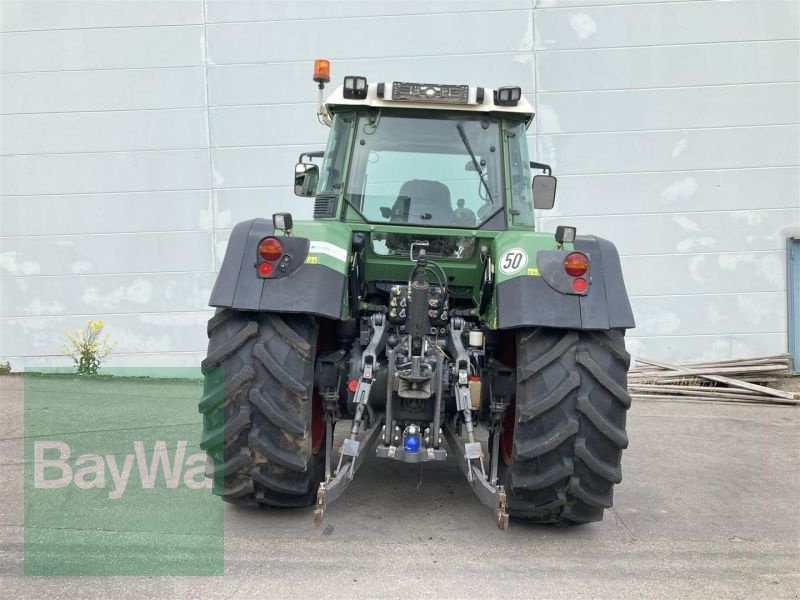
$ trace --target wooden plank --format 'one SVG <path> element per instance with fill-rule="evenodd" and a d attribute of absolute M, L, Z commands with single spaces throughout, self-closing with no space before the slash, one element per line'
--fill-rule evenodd
<path fill-rule="evenodd" d="M 657 374 L 629 374 L 628 379 L 629 382 L 648 382 L 671 383 L 679 383 L 687 385 L 700 385 L 704 382 L 700 375 L 690 375 L 680 372 L 662 372 Z M 746 375 L 724 374 L 727 376 L 741 381 L 760 382 L 776 382 L 785 380 L 786 376 L 774 375 Z M 711 371 L 710 375 L 718 375 Z"/>
<path fill-rule="evenodd" d="M 776 399 L 770 396 L 756 395 L 751 396 L 740 394 L 712 394 L 693 392 L 688 392 L 682 393 L 678 392 L 666 391 L 645 392 L 640 390 L 631 392 L 632 395 L 641 396 L 650 396 L 671 395 L 675 397 L 692 397 L 735 401 L 737 400 L 757 402 L 771 402 L 774 400 L 793 404 L 798 402 L 781 399 Z"/>
<path fill-rule="evenodd" d="M 779 355 L 767 356 L 742 359 L 729 359 L 714 361 L 704 361 L 691 364 L 702 365 L 733 365 L 740 364 L 744 365 L 751 364 L 757 364 L 787 362 L 791 356 L 787 354 L 783 354 Z M 680 364 L 677 366 L 686 366 L 688 365 Z"/>
<path fill-rule="evenodd" d="M 641 383 L 630 383 L 629 381 L 628 386 L 629 390 L 657 391 L 687 393 L 715 393 L 755 396 L 760 395 L 762 393 L 743 389 L 722 387 L 710 385 L 706 386 L 686 385 L 653 384 Z"/>
<path fill-rule="evenodd" d="M 722 367 L 747 366 L 752 366 L 769 364 L 786 366 L 788 370 L 790 355 L 781 355 L 748 359 L 734 359 L 717 361 L 701 362 L 687 364 L 681 363 L 675 366 L 682 368 Z M 659 367 L 645 366 L 636 366 L 630 371 L 639 372 L 644 372 L 659 371 Z"/>
<path fill-rule="evenodd" d="M 757 373 L 772 373 L 785 372 L 787 367 L 779 365 L 760 365 L 744 367 L 699 367 L 697 366 L 683 367 L 675 365 L 675 372 L 689 372 L 694 375 L 699 376 L 702 374 L 709 374 L 713 375 L 720 374 L 733 375 L 737 374 L 746 375 L 751 375 Z M 636 358 L 637 362 L 643 360 Z M 667 376 L 673 373 L 666 373 Z"/>
<path fill-rule="evenodd" d="M 683 368 L 668 364 L 641 358 L 636 358 L 638 362 L 658 367 L 679 373 L 684 376 L 693 376 L 702 378 L 732 386 L 759 392 L 765 395 L 794 401 L 800 399 L 800 394 L 794 394 L 789 392 L 785 392 L 771 388 L 723 376 L 708 374 L 698 373 L 692 370 Z"/>
<path fill-rule="evenodd" d="M 797 406 L 797 401 L 792 401 L 776 398 L 764 398 L 760 400 L 753 399 L 741 400 L 694 397 L 687 396 L 636 394 L 631 394 L 632 399 L 637 400 L 644 400 L 690 402 L 705 402 L 735 403 L 753 405 L 764 405 Z"/>

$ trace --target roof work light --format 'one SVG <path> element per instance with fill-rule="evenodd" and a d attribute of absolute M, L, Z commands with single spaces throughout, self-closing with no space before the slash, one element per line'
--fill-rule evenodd
<path fill-rule="evenodd" d="M 557 244 L 572 243 L 575 241 L 576 235 L 576 228 L 571 226 L 562 226 L 560 225 L 556 227 L 555 237 Z"/>
<path fill-rule="evenodd" d="M 345 76 L 343 84 L 343 96 L 347 99 L 365 99 L 367 96 L 367 78 L 360 76 Z"/>
<path fill-rule="evenodd" d="M 516 106 L 521 98 L 521 88 L 517 87 L 501 87 L 495 91 L 494 98 L 495 104 L 499 106 Z"/>
<path fill-rule="evenodd" d="M 273 219 L 273 225 L 274 229 L 283 231 L 287 233 L 289 235 L 293 226 L 293 221 L 291 213 L 274 213 L 272 217 Z"/>

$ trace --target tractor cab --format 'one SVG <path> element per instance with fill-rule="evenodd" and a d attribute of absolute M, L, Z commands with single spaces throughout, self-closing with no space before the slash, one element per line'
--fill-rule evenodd
<path fill-rule="evenodd" d="M 368 83 L 365 77 L 349 76 L 318 109 L 318 118 L 331 127 L 331 134 L 322 158 L 321 167 L 302 158 L 296 169 L 295 191 L 300 196 L 316 196 L 314 217 L 377 224 L 497 231 L 534 227 L 534 208 L 553 208 L 556 182 L 548 166 L 529 161 L 526 131 L 534 112 L 518 87 L 493 89 L 463 85 L 425 84 L 401 82 Z M 322 91 L 330 73 L 317 68 L 314 73 Z M 531 167 L 543 170 L 546 174 L 532 176 Z"/>

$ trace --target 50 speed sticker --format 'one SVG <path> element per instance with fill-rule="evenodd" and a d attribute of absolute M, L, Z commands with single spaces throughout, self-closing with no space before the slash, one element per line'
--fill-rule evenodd
<path fill-rule="evenodd" d="M 520 248 L 514 248 L 506 251 L 500 258 L 498 265 L 501 272 L 508 275 L 516 273 L 526 267 L 528 263 L 528 257 L 526 252 Z"/>

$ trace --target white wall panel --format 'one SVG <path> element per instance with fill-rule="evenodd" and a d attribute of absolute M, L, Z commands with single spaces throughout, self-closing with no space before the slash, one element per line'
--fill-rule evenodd
<path fill-rule="evenodd" d="M 207 345 L 205 326 L 210 311 L 185 313 L 162 313 L 127 315 L 109 315 L 104 317 L 105 328 L 118 344 L 116 351 L 121 354 L 130 353 L 163 353 L 167 350 L 181 352 L 195 352 Z M 13 357 L 42 355 L 61 356 L 66 332 L 86 325 L 86 317 L 39 317 L 8 319 L 0 319 L 0 355 Z"/>
<path fill-rule="evenodd" d="M 370 35 L 342 35 L 341 29 L 324 20 L 214 24 L 207 25 L 209 62 L 215 65 L 269 62 L 302 61 L 307 62 L 322 57 L 338 60 L 368 56 L 373 58 L 433 56 L 463 54 L 467 52 L 477 54 L 514 51 L 523 52 L 531 50 L 533 41 L 531 20 L 527 12 L 464 13 L 457 16 L 432 14 L 386 18 L 348 19 L 346 27 L 349 32 L 370 32 Z M 487 28 L 503 32 L 503 35 L 486 35 Z M 442 35 L 454 27 L 458 27 L 458 35 Z"/>
<path fill-rule="evenodd" d="M 0 34 L 0 54 L 4 57 L 0 65 L 3 72 L 17 72 L 162 67 L 177 67 L 201 65 L 203 61 L 203 25 L 177 27 L 106 28 L 98 29 L 64 29 L 45 31 L 6 33 Z M 58 48 L 59 52 L 51 52 L 52 48 Z"/>
<path fill-rule="evenodd" d="M 222 265 L 230 236 L 230 229 L 220 230 L 215 231 L 214 240 L 214 253 L 215 269 L 219 270 Z"/>
<path fill-rule="evenodd" d="M 293 182 L 294 166 L 300 153 L 305 151 L 324 150 L 324 145 L 317 145 L 310 144 L 299 146 L 289 146 L 213 149 L 214 181 L 216 188 L 229 188 L 267 186 L 278 184 L 285 184 Z"/>
<path fill-rule="evenodd" d="M 490 3 L 480 0 L 408 0 L 401 2 L 393 2 L 369 0 L 348 0 L 344 2 L 297 2 L 293 0 L 268 1 L 260 0 L 206 0 L 208 19 L 210 23 L 222 22 L 307 20 L 330 19 L 336 24 L 335 19 L 372 16 L 413 15 L 468 12 L 484 12 L 490 9 L 495 11 L 514 10 L 526 10 L 531 8 L 531 0 L 494 0 Z"/>
<path fill-rule="evenodd" d="M 634 334 L 626 337 L 626 346 L 634 359 L 638 356 L 671 362 L 685 362 L 718 360 L 722 358 L 746 358 L 773 355 L 784 352 L 787 346 L 787 333 L 730 334 L 698 336 L 694 335 L 638 337 Z"/>
<path fill-rule="evenodd" d="M 80 28 L 167 25 L 199 24 L 203 22 L 203 0 L 104 0 L 100 1 L 30 0 L 3 0 L 0 4 L 0 31 L 27 31 Z"/>
<path fill-rule="evenodd" d="M 650 5 L 664 2 L 665 0 L 536 0 L 536 8 L 540 9 L 557 8 L 587 8 L 611 5 Z M 690 2 L 698 0 L 666 0 L 675 2 Z"/>
<path fill-rule="evenodd" d="M 587 232 L 614 241 L 621 255 L 692 254 L 697 252 L 780 251 L 785 249 L 786 238 L 800 230 L 800 208 L 776 210 L 725 211 L 666 214 L 618 215 L 612 218 L 605 215 L 570 217 L 568 223 L 578 228 L 578 232 Z M 554 231 L 557 225 L 566 223 L 562 217 L 542 217 L 541 222 L 543 231 Z"/>
<path fill-rule="evenodd" d="M 627 291 L 632 296 L 715 294 L 726 293 L 785 292 L 785 253 L 776 251 L 759 252 L 673 254 L 665 255 L 623 257 L 622 262 Z"/>
<path fill-rule="evenodd" d="M 71 71 L 40 73 L 8 74 L 0 76 L 0 110 L 1 114 L 73 111 L 90 111 L 205 107 L 204 71 L 203 67 L 143 70 Z"/>
<path fill-rule="evenodd" d="M 784 124 L 797 124 L 800 120 L 800 83 L 776 83 L 766 84 L 657 89 L 547 93 L 539 93 L 536 100 L 537 118 L 537 131 L 541 133 L 562 133 L 704 128 Z"/>
<path fill-rule="evenodd" d="M 212 267 L 211 246 L 212 232 L 172 232 L 166 233 L 115 234 L 76 236 L 54 236 L 7 238 L 0 239 L 0 277 L 16 276 L 78 275 L 93 274 L 177 272 L 194 271 L 209 271 Z"/>
<path fill-rule="evenodd" d="M 210 191 L 191 191 L 118 193 L 111 194 L 105 193 L 88 195 L 6 196 L 0 205 L 0 236 L 43 236 L 65 234 L 124 233 L 166 231 L 206 230 L 212 227 L 211 200 Z"/>
<path fill-rule="evenodd" d="M 754 334 L 763 333 L 782 333 L 786 331 L 785 295 L 780 292 L 761 293 L 714 294 L 677 296 L 665 295 L 631 298 L 638 328 L 631 335 L 638 337 L 665 335 L 680 335 L 688 331 L 698 335 Z"/>
<path fill-rule="evenodd" d="M 776 126 L 636 132 L 619 132 L 584 134 L 540 135 L 537 140 L 539 158 L 544 162 L 552 165 L 556 172 L 564 175 L 610 173 L 625 173 L 759 167 L 794 166 L 800 164 L 800 125 L 781 125 Z"/>
<path fill-rule="evenodd" d="M 554 209 L 540 212 L 541 217 L 584 215 L 604 215 L 610 218 L 631 213 L 666 214 L 668 219 L 675 214 L 722 210 L 738 210 L 746 213 L 750 209 L 774 209 L 797 208 L 800 204 L 800 169 L 793 167 L 782 168 L 736 169 L 709 171 L 690 170 L 675 172 L 627 174 L 612 173 L 597 175 L 559 176 L 558 193 Z"/>
<path fill-rule="evenodd" d="M 210 179 L 209 156 L 207 150 L 171 151 L 42 155 L 21 155 L 0 157 L 0 193 L 7 195 L 24 195 L 115 192 L 157 190 L 183 190 L 208 188 Z"/>
<path fill-rule="evenodd" d="M 771 354 L 786 350 L 785 238 L 800 231 L 800 138 L 796 126 L 800 119 L 798 4 L 794 2 L 637 2 L 594 0 L 540 0 L 535 14 L 538 84 L 538 125 L 533 140 L 539 159 L 559 165 L 559 196 L 554 211 L 539 211 L 540 228 L 552 231 L 557 224 L 575 224 L 579 230 L 613 239 L 620 250 L 637 323 L 627 340 L 633 354 L 678 361 Z"/>
<path fill-rule="evenodd" d="M 168 110 L 22 114 L 0 116 L 0 154 L 36 154 L 92 152 L 205 148 L 208 142 L 206 110 L 202 108 Z"/>
<path fill-rule="evenodd" d="M 93 315 L 99 313 L 181 312 L 206 310 L 209 296 L 216 276 L 215 271 L 185 273 L 158 273 L 69 276 L 33 277 L 16 277 L 3 280 L 0 290 L 0 309 L 5 317 L 17 317 L 59 315 Z"/>
<path fill-rule="evenodd" d="M 325 144 L 329 129 L 318 122 L 316 118 L 316 103 L 304 103 L 258 106 L 243 106 L 216 108 L 210 109 L 211 145 L 217 147 L 267 146 L 282 145 L 300 145 L 304 144 L 315 145 Z"/>
<path fill-rule="evenodd" d="M 660 45 L 793 39 L 798 37 L 798 23 L 800 19 L 800 3 L 793 0 L 770 0 L 771 10 L 765 10 L 763 1 L 735 0 L 726 2 L 674 2 L 621 4 L 614 6 L 587 6 L 537 11 L 535 20 L 537 48 L 543 50 L 560 49 L 648 46 Z"/>
<path fill-rule="evenodd" d="M 313 210 L 313 199 L 295 196 L 292 187 L 288 186 L 251 188 L 241 189 L 219 189 L 214 191 L 215 207 L 215 226 L 219 229 L 229 229 L 239 222 L 254 218 L 269 218 L 274 212 L 291 212 L 295 219 L 311 219 Z"/>
<path fill-rule="evenodd" d="M 543 52 L 537 53 L 538 91 L 573 91 L 627 89 L 782 82 L 797 81 L 800 70 L 800 41 L 771 41 L 767 42 L 726 43 L 703 45 L 689 45 Z"/>

